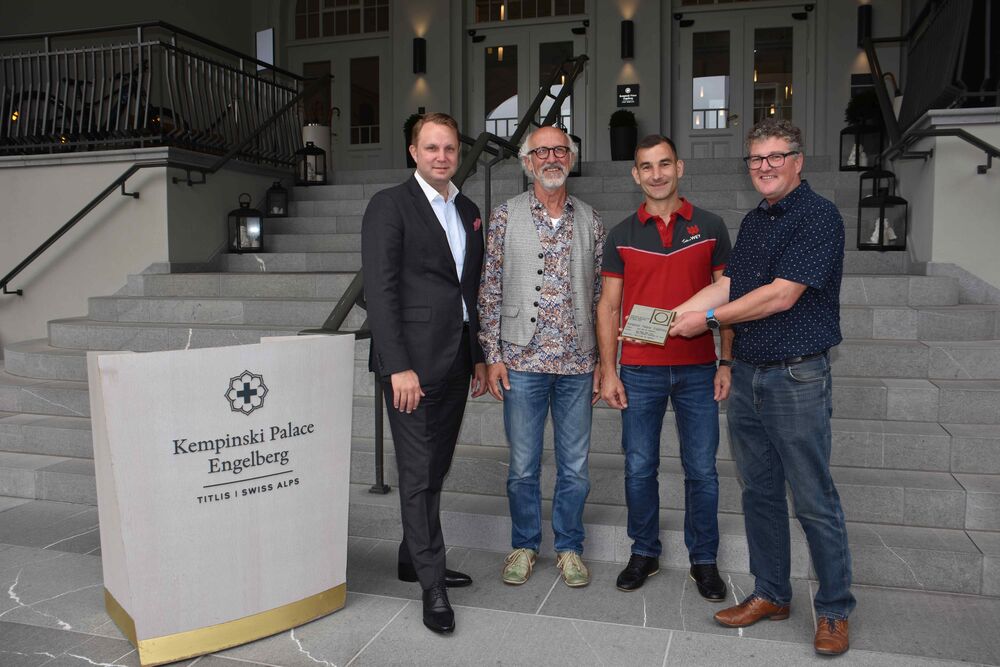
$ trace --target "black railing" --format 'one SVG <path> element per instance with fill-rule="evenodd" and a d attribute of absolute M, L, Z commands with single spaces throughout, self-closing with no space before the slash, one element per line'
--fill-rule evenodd
<path fill-rule="evenodd" d="M 549 81 L 542 85 L 509 140 L 485 131 L 475 139 L 460 133 L 460 142 L 469 147 L 452 180 L 459 189 L 480 165 L 484 170 L 485 191 L 484 195 L 487 218 L 491 209 L 491 171 L 493 166 L 518 154 L 520 142 L 530 127 L 554 125 L 559 120 L 562 104 L 572 92 L 573 86 L 589 59 L 585 54 L 565 61 L 553 73 Z M 300 335 L 341 333 L 340 329 L 354 307 L 366 308 L 363 292 L 363 273 L 359 270 L 321 328 L 301 331 Z M 376 376 L 374 383 L 375 443 L 375 482 L 369 490 L 374 493 L 388 493 L 389 489 L 384 480 L 383 396 L 381 383 Z M 355 334 L 358 339 L 371 338 L 366 319 Z M 546 116 L 536 121 L 543 103 L 549 97 L 553 101 Z M 552 87 L 565 81 L 557 95 L 550 94 Z"/>
<path fill-rule="evenodd" d="M 152 146 L 174 146 L 221 156 L 239 144 L 241 160 L 281 166 L 292 165 L 294 151 L 300 147 L 298 114 L 288 113 L 278 122 L 269 124 L 266 132 L 258 132 L 264 120 L 272 117 L 300 93 L 304 79 L 162 21 L 57 33 L 0 37 L 0 106 L 0 156 Z M 106 43 L 79 45 L 96 39 Z M 243 141 L 252 134 L 254 141 Z"/>
<path fill-rule="evenodd" d="M 156 160 L 136 162 L 91 200 L 12 270 L 0 280 L 0 288 L 3 294 L 23 295 L 23 289 L 10 290 L 9 286 L 12 280 L 37 259 L 111 194 L 120 189 L 122 195 L 139 198 L 139 193 L 126 192 L 125 184 L 134 174 L 143 169 L 157 167 L 167 167 L 183 169 L 188 173 L 188 184 L 202 183 L 208 175 L 216 172 L 232 159 L 246 154 L 248 148 L 285 119 L 289 114 L 296 115 L 296 108 L 304 98 L 311 94 L 321 85 L 328 85 L 328 79 L 314 79 L 269 117 L 262 120 L 258 126 L 247 131 L 246 136 L 208 167 L 188 164 L 173 160 Z M 191 173 L 202 173 L 202 181 L 191 181 Z"/>
<path fill-rule="evenodd" d="M 998 72 L 991 70 L 997 48 L 990 40 L 990 13 L 995 10 L 990 0 L 929 0 L 906 33 L 896 37 L 864 38 L 862 44 L 867 55 L 875 91 L 888 139 L 888 146 L 882 153 L 881 160 L 929 158 L 930 152 L 910 149 L 921 138 L 948 136 L 957 137 L 984 151 L 987 163 L 977 166 L 978 173 L 984 174 L 991 168 L 993 158 L 1000 156 L 997 148 L 960 129 L 914 130 L 914 125 L 928 110 L 965 106 L 996 105 L 998 97 Z M 905 79 L 903 101 L 897 119 L 883 81 L 887 74 L 883 73 L 876 50 L 877 45 L 901 43 L 906 47 L 907 75 Z"/>

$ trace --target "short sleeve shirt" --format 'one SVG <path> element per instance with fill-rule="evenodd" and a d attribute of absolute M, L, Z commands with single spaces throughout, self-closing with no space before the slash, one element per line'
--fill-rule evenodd
<path fill-rule="evenodd" d="M 724 274 L 730 278 L 730 300 L 734 300 L 779 278 L 805 285 L 806 290 L 791 309 L 762 319 L 733 325 L 735 334 L 733 353 L 735 358 L 751 363 L 762 363 L 823 352 L 841 341 L 839 296 L 843 265 L 845 232 L 842 217 L 833 203 L 815 193 L 805 180 L 781 200 L 770 206 L 764 201 L 746 215 L 741 225 L 733 252 Z"/>
<path fill-rule="evenodd" d="M 609 232 L 603 256 L 602 275 L 623 278 L 622 312 L 625 319 L 635 304 L 666 309 L 673 309 L 712 282 L 712 273 L 725 267 L 731 248 L 728 230 L 719 216 L 694 206 L 682 198 L 682 206 L 665 220 L 647 213 L 643 204 L 636 213 L 623 221 Z M 625 365 L 644 365 L 657 366 L 694 364 L 714 362 L 716 358 L 714 339 L 711 331 L 692 338 L 672 338 L 663 346 L 622 343 L 621 363 Z"/>

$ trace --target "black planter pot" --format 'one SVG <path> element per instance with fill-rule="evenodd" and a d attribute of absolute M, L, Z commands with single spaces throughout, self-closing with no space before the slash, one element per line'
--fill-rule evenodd
<path fill-rule="evenodd" d="M 633 160 L 637 142 L 637 128 L 633 127 L 610 127 L 611 154 L 612 160 L 618 161 L 629 160 Z"/>

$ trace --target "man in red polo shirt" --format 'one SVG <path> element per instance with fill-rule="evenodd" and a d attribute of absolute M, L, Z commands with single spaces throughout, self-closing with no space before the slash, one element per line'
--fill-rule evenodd
<path fill-rule="evenodd" d="M 729 395 L 732 333 L 727 330 L 722 333 L 722 360 L 717 370 L 715 344 L 711 331 L 691 339 L 671 338 L 662 346 L 623 341 L 620 376 L 613 363 L 602 364 L 601 395 L 608 404 L 622 411 L 622 445 L 625 456 L 625 486 L 628 515 L 628 535 L 633 541 L 629 563 L 616 580 L 619 590 L 634 591 L 657 571 L 662 547 L 659 537 L 659 491 L 657 478 L 660 456 L 660 435 L 668 398 L 674 407 L 685 479 L 685 541 L 691 565 L 690 575 L 704 599 L 724 601 L 727 591 L 716 566 L 719 537 L 717 515 L 719 490 L 715 460 L 719 438 L 718 402 Z M 601 360 L 615 359 L 618 351 L 618 331 L 635 304 L 671 310 L 721 276 L 731 249 L 728 232 L 721 217 L 696 207 L 678 194 L 678 185 L 685 168 L 671 139 L 655 134 L 640 141 L 631 174 L 646 196 L 638 211 L 608 233 L 602 265 L 602 292 L 597 309 L 597 332 Z"/>

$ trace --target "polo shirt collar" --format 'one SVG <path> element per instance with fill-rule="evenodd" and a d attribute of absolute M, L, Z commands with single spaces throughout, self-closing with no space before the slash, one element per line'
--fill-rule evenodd
<path fill-rule="evenodd" d="M 692 220 L 693 212 L 693 207 L 691 203 L 683 197 L 680 197 L 681 206 L 669 216 L 671 222 L 678 215 L 688 221 Z M 644 225 L 652 219 L 663 219 L 658 216 L 648 213 L 646 210 L 645 202 L 643 202 L 638 209 L 637 214 L 640 223 Z"/>

